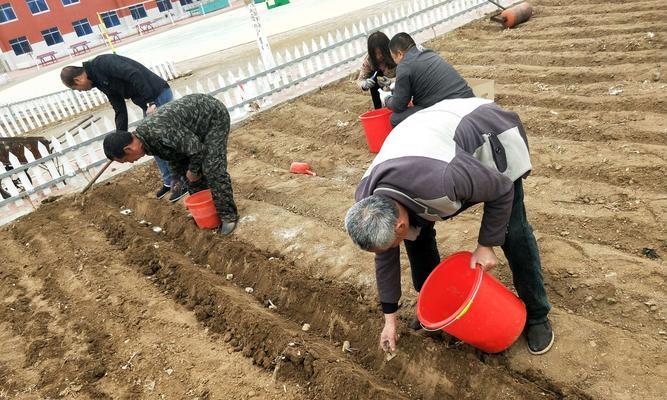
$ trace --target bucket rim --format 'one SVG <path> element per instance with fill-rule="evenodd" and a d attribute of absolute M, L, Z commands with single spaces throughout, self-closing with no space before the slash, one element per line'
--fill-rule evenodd
<path fill-rule="evenodd" d="M 371 110 L 363 113 L 359 117 L 360 120 L 371 119 L 384 116 L 392 113 L 392 111 L 388 108 L 387 107 L 383 107 L 383 108 Z"/>
<path fill-rule="evenodd" d="M 484 276 L 484 272 L 480 265 L 476 265 L 475 270 L 476 274 L 474 283 L 468 295 L 456 311 L 443 320 L 439 321 L 426 323 L 422 321 L 421 310 L 420 306 L 421 300 L 421 292 L 418 298 L 417 307 L 417 317 L 424 329 L 434 331 L 443 329 L 449 326 L 456 321 L 464 316 L 469 310 L 480 289 Z M 447 262 L 453 262 L 455 258 L 464 257 L 469 260 L 472 255 L 472 253 L 468 251 L 462 251 L 451 254 L 439 265 L 442 265 Z M 428 284 L 429 280 L 433 277 L 433 273 L 431 273 L 424 283 L 422 288 Z"/>
<path fill-rule="evenodd" d="M 209 188 L 204 190 L 200 191 L 190 195 L 184 200 L 184 202 L 187 207 L 194 206 L 198 206 L 209 202 L 213 200 L 206 199 L 208 200 L 193 200 L 192 201 L 193 197 L 204 197 L 199 194 L 204 194 L 208 192 L 212 198 L 212 194 Z"/>

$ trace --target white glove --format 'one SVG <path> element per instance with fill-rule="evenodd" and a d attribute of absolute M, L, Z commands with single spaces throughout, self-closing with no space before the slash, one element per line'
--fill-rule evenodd
<path fill-rule="evenodd" d="M 379 91 L 379 95 L 381 102 L 383 106 L 386 106 L 386 99 L 392 96 L 392 93 L 387 91 L 381 91 L 383 90 Z"/>
<path fill-rule="evenodd" d="M 390 78 L 383 76 L 381 76 L 377 78 L 378 85 L 381 87 L 389 86 L 391 82 L 391 80 Z"/>
<path fill-rule="evenodd" d="M 373 79 L 369 78 L 364 80 L 363 80 L 360 85 L 362 90 L 368 90 L 376 86 L 376 82 Z"/>

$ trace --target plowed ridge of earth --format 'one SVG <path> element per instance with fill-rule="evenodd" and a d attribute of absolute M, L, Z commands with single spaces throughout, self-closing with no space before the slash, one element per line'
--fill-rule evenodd
<path fill-rule="evenodd" d="M 508 32 L 483 19 L 426 44 L 451 61 L 467 77 L 495 79 L 498 104 L 519 112 L 528 130 L 534 171 L 525 182 L 527 210 L 538 238 L 557 340 L 552 350 L 544 356 L 529 356 L 522 338 L 504 354 L 485 355 L 445 334 L 412 333 L 402 324 L 398 356 L 387 363 L 376 345 L 382 322 L 377 304 L 372 256 L 354 248 L 342 227 L 342 218 L 353 200 L 353 190 L 373 156 L 368 153 L 357 116 L 367 110 L 371 101 L 348 79 L 258 115 L 235 129 L 230 141 L 230 169 L 242 218 L 231 239 L 196 229 L 181 204 L 172 205 L 151 198 L 157 172 L 145 166 L 97 188 L 81 203 L 62 198 L 0 231 L 4 251 L 0 264 L 0 338 L 6 350 L 0 354 L 0 397 L 152 398 L 162 393 L 166 398 L 259 398 L 570 399 L 664 399 L 667 393 L 667 275 L 664 258 L 667 253 L 667 101 L 664 65 L 667 8 L 662 0 L 635 2 L 586 0 L 577 2 L 536 1 L 532 20 Z M 478 207 L 437 226 L 441 255 L 474 247 L 482 209 Z M 401 318 L 404 323 L 413 317 L 415 300 L 405 259 Z M 308 161 L 319 176 L 289 175 L 290 161 Z M 493 272 L 511 288 L 506 263 Z M 142 219 L 165 229 L 157 235 Z M 119 213 L 123 206 L 134 210 L 128 217 Z M 343 341 L 350 341 L 351 351 L 342 351 Z"/>

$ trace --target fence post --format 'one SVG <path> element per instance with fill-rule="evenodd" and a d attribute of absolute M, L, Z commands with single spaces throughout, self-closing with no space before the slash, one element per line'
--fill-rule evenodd
<path fill-rule="evenodd" d="M 44 179 L 44 173 L 45 171 L 40 168 L 40 166 L 36 166 L 28 169 L 27 171 L 30 176 L 38 183 L 38 187 L 46 183 L 52 179 Z M 27 162 L 30 163 L 35 161 L 35 157 L 31 151 L 24 146 L 24 156 Z M 42 190 L 43 194 L 47 196 L 52 193 L 50 188 L 46 188 Z"/>
<path fill-rule="evenodd" d="M 205 93 L 204 87 L 203 86 L 199 80 L 197 80 L 195 84 L 196 92 L 197 93 Z"/>
<path fill-rule="evenodd" d="M 63 170 L 63 175 L 69 177 L 68 181 L 70 185 L 77 186 L 82 186 L 87 184 L 87 180 L 81 174 L 77 174 L 75 170 L 72 166 L 72 164 L 78 169 L 77 163 L 73 158 L 73 152 L 63 153 L 63 148 L 59 141 L 55 138 L 52 138 L 51 144 L 55 152 L 63 154 L 62 155 L 63 160 L 62 164 Z"/>
<path fill-rule="evenodd" d="M 12 176 L 2 179 L 1 183 L 7 190 L 11 197 L 19 196 L 20 192 L 18 188 L 15 185 L 11 177 Z M 6 173 L 7 171 L 5 167 L 1 161 L 0 163 L 0 174 Z M 23 206 L 24 202 L 21 198 L 15 201 L 16 206 Z"/>
<path fill-rule="evenodd" d="M 81 153 L 78 149 L 71 151 L 67 152 L 71 155 L 70 161 L 76 166 L 76 170 L 83 170 L 86 165 L 84 158 L 83 158 Z M 67 142 L 69 147 L 73 147 L 77 144 L 74 138 L 69 131 L 65 131 L 65 138 Z"/>
<path fill-rule="evenodd" d="M 23 111 L 25 115 L 25 117 L 31 127 L 31 129 L 35 129 L 35 127 L 39 127 L 42 125 L 41 122 L 34 112 L 31 102 L 26 102 L 23 107 Z M 31 123 L 31 120 L 34 121 L 34 124 Z"/>
<path fill-rule="evenodd" d="M 303 62 L 297 62 L 297 64 L 299 75 L 302 78 L 306 76 L 307 74 L 304 67 Z M 301 55 L 298 48 L 296 46 L 294 50 L 295 54 L 295 59 L 297 59 L 301 58 Z"/>
<path fill-rule="evenodd" d="M 207 87 L 209 92 L 212 92 L 216 90 L 215 85 L 211 78 L 207 78 Z"/>
<path fill-rule="evenodd" d="M 29 191 L 33 189 L 33 187 L 30 180 L 25 172 L 21 171 L 22 172 L 15 173 L 21 183 L 25 191 Z M 22 165 L 19 160 L 13 153 L 9 152 L 8 157 L 10 163 L 14 168 L 18 168 Z M 30 199 L 34 201 L 37 199 L 37 196 L 34 194 L 29 196 Z"/>
<path fill-rule="evenodd" d="M 40 108 L 42 108 L 45 116 L 48 118 L 48 123 L 52 123 L 56 121 L 56 119 L 55 119 L 52 111 L 48 106 L 44 99 L 39 99 L 37 102 Z"/>
<path fill-rule="evenodd" d="M 61 175 L 58 172 L 53 160 L 50 160 L 44 163 L 48 170 L 52 180 L 58 179 Z M 38 150 L 41 158 L 48 156 L 49 154 L 48 150 L 44 144 L 38 141 Z M 61 189 L 65 187 L 65 184 L 62 182 L 58 182 L 56 185 L 57 188 Z"/>
<path fill-rule="evenodd" d="M 10 106 L 10 117 L 13 119 L 17 120 L 22 129 L 22 132 L 26 132 L 29 130 L 23 119 L 21 117 L 19 113 L 15 113 Z M 14 113 L 17 116 L 15 117 L 14 118 Z"/>

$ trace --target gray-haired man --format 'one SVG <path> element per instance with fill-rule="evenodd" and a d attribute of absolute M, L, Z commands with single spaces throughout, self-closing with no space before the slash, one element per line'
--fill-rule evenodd
<path fill-rule="evenodd" d="M 381 150 L 364 175 L 355 195 L 357 202 L 348 212 L 345 222 L 348 234 L 361 249 L 375 253 L 376 275 L 379 295 L 385 317 L 385 324 L 379 342 L 385 350 L 394 350 L 397 339 L 396 328 L 396 313 L 401 294 L 400 279 L 400 243 L 404 242 L 411 268 L 414 287 L 418 292 L 429 274 L 440 262 L 435 236 L 434 223 L 454 216 L 476 203 L 484 203 L 484 211 L 476 249 L 473 254 L 471 267 L 478 263 L 487 271 L 498 264 L 493 248 L 501 245 L 509 263 L 517 292 L 526 305 L 528 314 L 525 333 L 531 354 L 542 354 L 549 350 L 555 338 L 547 316 L 550 308 L 543 282 L 538 247 L 525 213 L 522 180 L 532 168 L 524 129 L 517 114 L 500 108 L 493 102 L 477 98 L 443 100 L 416 113 L 396 127 L 387 138 Z"/>

